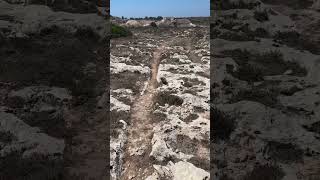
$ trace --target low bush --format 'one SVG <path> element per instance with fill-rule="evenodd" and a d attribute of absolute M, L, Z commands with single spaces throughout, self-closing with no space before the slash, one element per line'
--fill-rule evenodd
<path fill-rule="evenodd" d="M 35 154 L 31 156 L 26 158 L 22 157 L 22 152 L 12 152 L 7 155 L 0 158 L 0 179 L 17 180 L 58 180 L 63 178 L 63 160 L 60 158 L 52 158 L 47 156 L 41 155 L 37 155 Z"/>
<path fill-rule="evenodd" d="M 183 99 L 178 96 L 174 95 L 169 92 L 159 92 L 156 96 L 155 98 L 155 102 L 162 106 L 164 106 L 166 104 L 178 106 L 181 106 L 183 103 L 184 102 Z"/>
<path fill-rule="evenodd" d="M 252 171 L 247 174 L 246 174 L 244 178 L 241 179 L 246 180 L 258 180 L 256 179 L 265 180 L 281 180 L 284 176 L 285 175 L 281 168 L 279 166 L 271 165 L 263 165 L 257 164 Z"/>
<path fill-rule="evenodd" d="M 266 150 L 267 153 L 271 159 L 277 162 L 286 163 L 292 163 L 303 162 L 303 154 L 304 154 L 303 150 L 298 147 L 297 145 L 289 143 L 285 143 L 273 141 L 269 141 Z"/>
<path fill-rule="evenodd" d="M 307 69 L 294 61 L 296 60 L 288 61 L 285 60 L 283 55 L 280 51 L 276 51 L 272 50 L 261 53 L 257 53 L 251 52 L 245 49 L 236 49 L 232 50 L 228 50 L 221 52 L 225 55 L 234 59 L 239 66 L 238 71 L 240 70 L 242 72 L 232 73 L 238 78 L 242 78 L 243 80 L 250 81 L 262 80 L 262 76 L 281 75 L 288 70 L 292 71 L 291 75 L 294 76 L 302 77 L 307 75 Z"/>
<path fill-rule="evenodd" d="M 233 95 L 230 101 L 232 103 L 238 102 L 244 100 L 258 102 L 266 106 L 273 107 L 277 105 L 278 103 L 277 95 L 278 97 L 279 93 L 274 90 L 270 89 L 262 90 L 263 89 L 253 88 L 255 89 L 245 90 L 241 90 L 236 94 Z"/>
<path fill-rule="evenodd" d="M 0 134 L 0 142 L 5 143 L 9 143 L 13 141 L 16 137 L 10 132 L 6 131 L 1 131 Z"/>
<path fill-rule="evenodd" d="M 230 0 L 217 0 L 213 2 L 215 3 L 211 3 L 211 10 L 222 10 L 239 9 L 252 9 L 259 5 L 259 2 L 245 2 L 244 0 L 240 0 L 237 2 L 233 2 Z"/>
<path fill-rule="evenodd" d="M 129 30 L 125 28 L 115 24 L 112 24 L 111 27 L 111 38 L 127 37 L 132 35 L 132 32 Z"/>
<path fill-rule="evenodd" d="M 211 119 L 213 124 L 212 127 L 213 127 L 211 133 L 211 141 L 216 142 L 222 141 L 229 140 L 231 133 L 235 130 L 236 126 L 235 119 L 229 115 L 226 114 L 226 113 L 219 110 L 213 107 L 211 109 L 210 115 L 210 119 Z"/>
<path fill-rule="evenodd" d="M 320 54 L 319 47 L 320 47 L 318 42 L 308 39 L 301 34 L 295 31 L 281 31 L 283 32 L 277 31 L 273 37 L 277 42 L 287 45 L 287 46 L 295 48 L 299 50 L 306 50 L 314 54 Z"/>

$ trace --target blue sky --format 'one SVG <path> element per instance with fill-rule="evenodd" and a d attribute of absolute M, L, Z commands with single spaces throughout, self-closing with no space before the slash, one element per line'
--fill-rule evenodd
<path fill-rule="evenodd" d="M 182 17 L 203 16 L 210 16 L 210 0 L 110 0 L 111 2 L 110 7 L 111 15 L 120 17 L 122 16 L 126 17 L 130 17 L 161 16 L 165 17 L 168 16 Z"/>

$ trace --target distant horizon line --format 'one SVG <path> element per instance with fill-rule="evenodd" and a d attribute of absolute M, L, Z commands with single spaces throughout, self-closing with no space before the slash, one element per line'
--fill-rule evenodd
<path fill-rule="evenodd" d="M 138 17 L 137 16 L 129 17 L 124 16 L 123 17 L 128 19 L 133 18 L 138 18 L 153 17 L 157 17 L 161 16 L 159 17 L 164 17 L 168 18 L 173 17 L 183 18 L 192 17 L 211 17 L 209 16 L 164 16 L 158 15 L 160 16 L 150 16 Z M 118 16 L 110 15 L 113 17 L 117 17 L 121 18 L 122 16 Z"/>

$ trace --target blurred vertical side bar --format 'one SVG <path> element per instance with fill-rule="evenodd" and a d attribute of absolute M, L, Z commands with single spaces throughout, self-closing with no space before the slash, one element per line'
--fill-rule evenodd
<path fill-rule="evenodd" d="M 213 32 L 213 29 L 217 12 L 217 8 L 214 8 L 215 4 L 214 3 L 215 0 L 210 0 L 210 22 L 209 20 L 210 26 L 210 52 L 210 102 L 209 100 L 210 104 L 210 179 L 215 179 L 216 169 L 214 163 L 214 149 L 215 151 L 214 142 L 214 125 L 215 121 L 214 116 L 214 103 L 213 105 L 214 94 L 212 90 L 213 90 L 214 86 L 213 86 L 215 81 L 214 80 L 215 77 L 214 72 L 214 68 L 215 64 L 213 56 L 214 52 L 214 45 L 212 44 L 212 40 L 215 35 Z"/>
<path fill-rule="evenodd" d="M 212 124 L 211 131 L 211 166 L 213 179 L 270 179 L 274 180 L 287 179 L 319 179 L 320 175 L 320 143 L 319 139 L 320 95 L 320 33 L 319 29 L 320 1 L 246 0 L 214 0 L 210 2 L 212 7 L 211 34 L 211 120 Z"/>
<path fill-rule="evenodd" d="M 66 145 L 65 162 L 65 179 L 103 180 L 110 179 L 109 166 L 109 120 L 109 95 L 110 81 L 109 70 L 110 64 L 109 59 L 110 47 L 110 0 L 101 0 L 92 2 L 97 9 L 89 15 L 93 19 L 87 18 L 88 23 L 95 24 L 95 30 L 99 32 L 99 37 L 93 41 L 86 41 L 93 55 L 89 57 L 87 64 L 81 68 L 84 74 L 78 86 L 80 93 L 77 97 L 69 110 L 68 119 L 66 125 L 71 134 L 68 138 L 68 142 Z M 81 34 L 81 37 L 85 38 L 87 34 Z"/>
<path fill-rule="evenodd" d="M 106 137 L 106 156 L 107 156 L 106 160 L 107 164 L 106 169 L 105 168 L 107 174 L 106 179 L 106 180 L 110 180 L 111 179 L 110 168 L 111 167 L 110 162 L 110 137 L 111 127 L 110 105 L 110 87 L 111 89 L 110 83 L 111 85 L 110 76 L 110 57 L 111 49 L 110 51 L 111 29 L 110 11 L 111 7 L 110 4 L 110 0 L 106 0 L 107 2 L 106 6 L 107 28 L 108 32 L 107 33 L 107 37 L 105 46 L 106 50 L 105 53 L 107 53 L 106 56 L 105 61 L 106 67 L 105 72 L 106 70 L 106 80 L 107 78 L 106 85 L 106 97 L 105 97 L 107 102 L 105 110 L 107 111 L 107 116 L 106 121 L 107 119 L 107 126 L 106 124 L 107 129 Z"/>
<path fill-rule="evenodd" d="M 108 179 L 108 154 L 109 120 L 108 116 L 109 88 L 109 36 L 110 32 L 109 19 L 109 1 L 83 0 L 69 1 L 61 0 L 45 1 L 47 0 L 31 1 L 0 0 L 0 123 L 0 180 L 49 180 L 74 179 L 95 180 Z"/>

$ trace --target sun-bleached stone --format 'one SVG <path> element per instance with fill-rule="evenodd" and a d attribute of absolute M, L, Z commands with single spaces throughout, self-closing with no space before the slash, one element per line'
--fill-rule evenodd
<path fill-rule="evenodd" d="M 189 180 L 209 180 L 210 176 L 210 173 L 202 169 L 198 168 L 192 164 L 188 162 L 182 161 L 180 161 L 176 163 L 174 163 L 170 161 L 167 166 L 154 166 L 154 167 L 161 178 L 162 177 L 169 177 L 173 180 L 182 180 L 180 179 Z"/>

